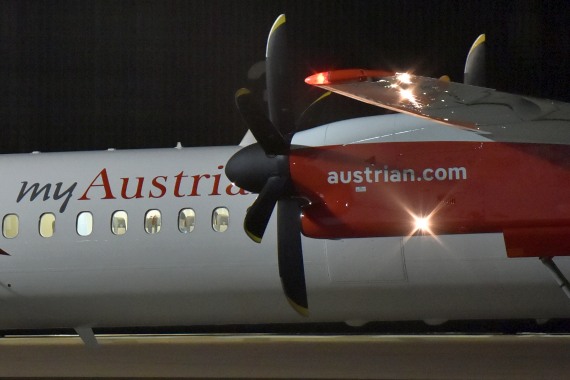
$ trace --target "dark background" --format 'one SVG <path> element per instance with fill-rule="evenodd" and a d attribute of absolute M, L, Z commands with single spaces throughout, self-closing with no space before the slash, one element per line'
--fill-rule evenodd
<path fill-rule="evenodd" d="M 354 67 L 408 70 L 427 76 L 451 75 L 452 80 L 461 81 L 465 55 L 479 33 L 487 33 L 490 78 L 488 86 L 502 90 L 569 101 L 570 1 L 306 1 L 243 1 L 167 1 L 8 1 L 0 2 L 0 153 L 16 152 L 161 147 L 173 147 L 179 140 L 185 146 L 221 145 L 238 144 L 245 131 L 233 104 L 234 91 L 243 86 L 260 87 L 259 83 L 248 83 L 247 72 L 251 65 L 264 58 L 266 37 L 276 15 L 287 13 L 296 106 L 299 110 L 320 94 L 319 90 L 306 88 L 302 80 L 313 72 L 328 69 Z M 352 100 L 332 100 L 329 106 L 331 115 L 340 118 L 378 111 L 355 107 Z"/>

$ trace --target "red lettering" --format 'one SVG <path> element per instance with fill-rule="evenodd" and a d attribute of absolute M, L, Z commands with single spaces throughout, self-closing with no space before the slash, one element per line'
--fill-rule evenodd
<path fill-rule="evenodd" d="M 95 178 L 91 183 L 83 194 L 78 200 L 91 200 L 87 195 L 89 191 L 92 187 L 103 187 L 105 191 L 105 195 L 102 199 L 117 199 L 113 195 L 110 185 L 106 169 L 105 167 Z M 95 183 L 100 178 L 102 183 Z"/>
<path fill-rule="evenodd" d="M 188 177 L 187 175 L 183 175 L 184 172 L 182 171 L 174 177 L 176 178 L 176 179 L 174 191 L 174 195 L 177 197 L 183 197 L 186 195 L 180 194 L 180 187 L 182 179 L 182 178 L 186 178 Z"/>
<path fill-rule="evenodd" d="M 208 178 L 212 177 L 208 174 L 204 174 L 202 175 L 196 175 L 192 176 L 193 180 L 193 185 L 191 194 L 187 195 L 190 196 L 199 196 L 198 189 L 199 182 L 201 178 Z"/>
<path fill-rule="evenodd" d="M 226 194 L 231 196 L 240 195 L 248 195 L 249 193 L 243 189 L 242 189 L 231 183 L 226 188 Z M 238 189 L 238 191 L 237 192 L 233 192 L 232 189 Z"/>
<path fill-rule="evenodd" d="M 173 195 L 179 198 L 190 196 L 201 196 L 200 191 L 204 191 L 205 186 L 210 189 L 209 196 L 217 196 L 222 195 L 225 184 L 222 183 L 222 173 L 212 174 L 200 174 L 189 176 L 182 171 L 174 176 L 175 180 L 174 182 Z M 123 199 L 158 198 L 162 198 L 167 195 L 169 187 L 168 176 L 160 175 L 148 180 L 144 177 L 126 177 L 122 178 L 121 189 L 120 195 Z M 79 199 L 80 200 L 89 200 L 94 197 L 96 199 L 116 199 L 113 193 L 106 167 L 103 168 L 93 180 Z M 247 195 L 250 193 L 232 184 L 225 186 L 225 194 L 230 196 L 241 195 Z M 183 183 L 184 179 L 191 177 L 192 185 L 189 194 L 184 192 L 184 188 L 188 189 L 188 184 Z M 90 194 L 90 191 L 96 191 L 95 188 L 101 188 L 96 195 Z M 207 179 L 213 178 L 213 182 L 204 183 L 203 179 Z M 145 181 L 151 183 L 145 189 L 144 185 Z M 225 167 L 218 164 L 217 169 L 221 170 Z M 130 183 L 136 180 L 136 185 Z M 131 187 L 129 195 L 129 183 Z M 132 189 L 133 185 L 137 189 Z"/>
<path fill-rule="evenodd" d="M 121 178 L 123 183 L 122 185 L 121 194 L 122 198 L 124 199 L 143 198 L 142 191 L 142 189 L 144 181 L 144 177 L 136 177 L 138 182 L 137 185 L 137 189 L 135 195 L 131 196 L 127 196 L 126 192 L 130 178 Z"/>
<path fill-rule="evenodd" d="M 215 174 L 217 175 L 213 175 L 214 179 L 214 183 L 212 191 L 209 195 L 211 196 L 216 195 L 221 195 L 219 192 L 219 185 L 221 178 L 221 174 Z M 223 169 L 223 165 L 219 165 L 218 168 L 219 170 Z"/>
<path fill-rule="evenodd" d="M 149 192 L 149 198 L 159 198 L 163 197 L 166 193 L 167 190 L 165 185 L 158 182 L 159 179 L 163 179 L 165 183 L 167 179 L 167 176 L 156 176 L 152 181 L 152 185 L 157 189 L 160 191 L 159 195 L 154 195 L 151 189 Z"/>

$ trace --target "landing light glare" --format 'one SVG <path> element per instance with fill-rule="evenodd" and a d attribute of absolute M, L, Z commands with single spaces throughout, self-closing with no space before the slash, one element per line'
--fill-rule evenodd
<path fill-rule="evenodd" d="M 415 217 L 415 230 L 421 232 L 430 232 L 430 227 L 429 218 L 427 217 Z"/>

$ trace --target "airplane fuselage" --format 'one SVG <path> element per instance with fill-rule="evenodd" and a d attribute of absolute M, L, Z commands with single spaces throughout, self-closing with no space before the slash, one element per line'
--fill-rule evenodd
<path fill-rule="evenodd" d="M 471 132 L 452 131 L 428 121 L 397 115 L 343 122 L 295 134 L 294 145 L 322 147 L 321 152 L 334 149 L 366 159 L 372 154 L 377 162 L 316 162 L 307 181 L 318 181 L 336 191 L 322 194 L 331 216 L 329 226 L 337 235 L 317 236 L 310 223 L 310 210 L 303 218 L 304 233 L 303 244 L 308 293 L 311 310 L 309 318 L 299 317 L 289 306 L 281 291 L 275 251 L 275 226 L 272 220 L 261 245 L 253 243 L 241 230 L 245 212 L 256 197 L 232 185 L 224 174 L 224 165 L 239 148 L 231 147 L 6 155 L 0 159 L 2 179 L 0 214 L 4 221 L 0 247 L 7 255 L 0 255 L 0 329 L 80 327 L 158 326 L 339 321 L 479 319 L 490 318 L 550 318 L 570 316 L 570 303 L 537 258 L 508 258 L 504 234 L 500 229 L 444 230 L 442 235 L 396 233 L 410 228 L 402 210 L 417 207 L 411 203 L 420 194 L 432 203 L 423 205 L 431 212 L 440 193 L 456 191 L 455 206 L 481 191 L 487 201 L 506 202 L 510 198 L 484 192 L 508 173 L 487 173 L 496 176 L 488 187 L 473 163 L 487 159 L 474 148 L 497 144 Z M 379 207 L 386 199 L 385 190 L 397 184 L 400 201 L 391 201 L 392 210 Z M 353 231 L 377 231 L 387 228 L 385 237 L 360 236 Z M 435 153 L 417 162 L 413 155 L 433 148 Z M 561 270 L 570 271 L 570 262 L 566 258 L 556 258 Z M 562 167 L 549 179 L 568 181 Z M 534 205 L 520 212 L 530 212 L 545 205 Z M 473 212 L 479 210 L 476 199 L 471 199 Z M 441 199 L 452 209 L 453 200 Z M 332 194 L 337 202 L 333 204 L 326 197 Z M 474 215 L 473 224 L 485 218 Z M 446 228 L 465 225 L 450 222 Z M 338 236 L 333 240 L 313 238 Z M 442 162 L 429 162 L 440 156 Z M 457 149 L 468 145 L 472 150 Z M 367 224 L 364 230 L 357 221 Z"/>

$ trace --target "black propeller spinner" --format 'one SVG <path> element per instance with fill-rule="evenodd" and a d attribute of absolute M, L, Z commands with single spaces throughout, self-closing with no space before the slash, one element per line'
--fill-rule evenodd
<path fill-rule="evenodd" d="M 287 58 L 287 44 L 285 26 L 285 15 L 280 15 L 275 22 L 268 37 L 266 56 L 266 74 L 269 111 L 269 120 L 264 114 L 248 89 L 241 89 L 236 94 L 236 104 L 242 116 L 258 143 L 249 146 L 236 153 L 228 162 L 225 169 L 227 177 L 241 188 L 260 195 L 247 212 L 244 223 L 245 232 L 253 241 L 260 243 L 274 208 L 277 204 L 278 252 L 279 273 L 286 297 L 295 310 L 304 316 L 308 316 L 308 306 L 301 240 L 301 210 L 299 201 L 293 197 L 289 166 L 290 141 L 295 128 L 291 107 Z"/>

